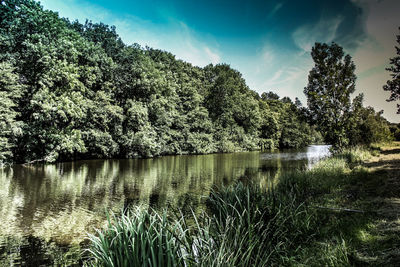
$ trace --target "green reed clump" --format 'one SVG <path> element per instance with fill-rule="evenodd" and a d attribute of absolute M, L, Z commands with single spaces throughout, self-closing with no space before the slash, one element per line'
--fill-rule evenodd
<path fill-rule="evenodd" d="M 335 155 L 335 157 L 340 158 L 344 158 L 347 162 L 352 164 L 357 163 L 361 163 L 367 160 L 372 157 L 371 151 L 368 149 L 364 147 L 354 147 L 352 148 L 346 149 L 344 150 L 340 153 Z"/>
<path fill-rule="evenodd" d="M 111 215 L 106 229 L 90 236 L 91 246 L 87 251 L 94 257 L 93 264 L 105 266 L 256 266 L 279 264 L 290 261 L 292 254 L 312 237 L 314 223 L 312 214 L 303 203 L 299 203 L 293 193 L 285 194 L 278 193 L 273 190 L 266 190 L 256 185 L 251 184 L 247 186 L 239 183 L 233 186 L 213 190 L 207 202 L 209 214 L 182 216 L 172 220 L 165 211 L 160 213 L 137 208 L 121 216 Z"/>
<path fill-rule="evenodd" d="M 87 250 L 94 258 L 93 265 L 108 266 L 176 266 L 184 265 L 185 258 L 182 240 L 185 240 L 185 230 L 179 222 L 169 220 L 165 211 L 161 213 L 137 208 L 119 216 L 112 214 L 109 218 L 109 222 L 107 228 L 103 231 L 98 230 L 96 235 L 88 235 L 92 246 Z"/>
<path fill-rule="evenodd" d="M 230 266 L 263 266 L 283 263 L 290 260 L 292 253 L 300 248 L 312 235 L 313 215 L 303 203 L 297 202 L 295 194 L 288 192 L 282 194 L 272 189 L 267 190 L 255 185 L 246 186 L 240 183 L 236 185 L 212 191 L 208 201 L 208 206 L 213 216 L 215 239 L 215 250 L 205 265 L 218 266 L 226 264 Z"/>

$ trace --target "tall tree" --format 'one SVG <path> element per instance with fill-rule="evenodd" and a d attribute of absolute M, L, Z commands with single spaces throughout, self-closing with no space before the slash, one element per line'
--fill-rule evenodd
<path fill-rule="evenodd" d="M 356 75 L 354 74 L 355 66 L 349 55 L 345 55 L 342 47 L 334 43 L 330 44 L 320 43 L 316 43 L 312 50 L 311 55 L 314 61 L 315 65 L 310 72 L 308 78 L 308 85 L 304 88 L 304 92 L 307 97 L 307 103 L 311 113 L 311 118 L 317 125 L 324 135 L 325 141 L 332 144 L 335 149 L 342 149 L 348 142 L 348 138 L 346 132 L 347 121 L 351 107 L 351 101 L 350 96 L 355 90 Z"/>
<path fill-rule="evenodd" d="M 390 91 L 391 94 L 389 99 L 386 101 L 393 101 L 400 100 L 400 47 L 396 46 L 395 47 L 397 56 L 394 57 L 390 59 L 390 64 L 392 65 L 388 68 L 385 69 L 390 72 L 391 72 L 391 75 L 392 79 L 387 81 L 387 84 L 382 87 L 386 91 Z M 400 44 L 400 35 L 397 35 L 397 43 Z M 400 114 L 400 104 L 397 104 L 398 109 L 397 113 Z M 400 31 L 400 26 L 399 29 Z"/>

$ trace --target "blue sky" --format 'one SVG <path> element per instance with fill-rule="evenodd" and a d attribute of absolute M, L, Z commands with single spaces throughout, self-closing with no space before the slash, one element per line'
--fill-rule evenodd
<path fill-rule="evenodd" d="M 396 104 L 385 102 L 389 94 L 381 89 L 390 76 L 385 70 L 391 57 L 395 55 L 395 35 L 399 34 L 400 18 L 400 0 L 338 0 L 334 1 L 310 0 L 300 1 L 288 0 L 240 1 L 232 0 L 178 1 L 166 1 L 152 0 L 146 1 L 42 0 L 41 4 L 46 8 L 59 12 L 60 16 L 83 22 L 87 19 L 116 26 L 118 33 L 126 44 L 136 43 L 168 51 L 174 54 L 179 58 L 199 66 L 204 66 L 210 63 L 227 63 L 241 72 L 250 88 L 258 92 L 273 91 L 281 96 L 298 97 L 305 103 L 303 89 L 306 85 L 308 73 L 313 64 L 310 54 L 311 48 L 315 42 L 337 42 L 352 56 L 357 68 L 357 93 L 361 92 L 365 93 L 365 104 L 372 106 L 377 110 L 384 109 L 384 116 L 391 121 L 400 123 L 400 115 L 396 113 Z"/>

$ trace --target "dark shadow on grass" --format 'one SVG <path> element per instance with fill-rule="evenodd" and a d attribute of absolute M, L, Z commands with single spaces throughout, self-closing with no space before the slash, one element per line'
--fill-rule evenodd
<path fill-rule="evenodd" d="M 376 168 L 378 167 L 384 170 L 386 169 L 388 170 L 399 169 L 400 171 L 400 160 L 380 160 L 382 161 L 374 162 L 370 162 L 363 164 L 365 167 L 372 168 Z"/>
<path fill-rule="evenodd" d="M 385 150 L 381 152 L 381 154 L 387 156 L 384 160 L 380 160 L 375 162 L 369 162 L 362 164 L 366 167 L 373 168 L 378 168 L 381 170 L 389 170 L 387 171 L 399 170 L 400 172 L 400 160 L 394 156 L 393 159 L 390 155 L 400 154 L 400 148 L 394 148 L 386 150 Z"/>
<path fill-rule="evenodd" d="M 386 150 L 381 152 L 381 154 L 385 155 L 396 154 L 400 154 L 400 149 L 393 149 L 389 150 Z"/>

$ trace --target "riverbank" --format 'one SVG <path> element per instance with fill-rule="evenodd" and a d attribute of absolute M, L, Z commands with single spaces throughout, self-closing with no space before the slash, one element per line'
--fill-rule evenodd
<path fill-rule="evenodd" d="M 360 210 L 364 212 L 355 218 L 359 226 L 344 228 L 343 231 L 349 231 L 348 240 L 351 251 L 350 255 L 352 263 L 364 266 L 368 265 L 373 266 L 399 266 L 400 262 L 400 141 L 389 145 L 381 146 L 381 151 L 379 156 L 375 156 L 363 162 L 354 169 L 365 170 L 365 175 L 361 176 L 345 186 L 337 192 L 334 198 L 337 205 L 341 204 L 345 207 Z"/>
<path fill-rule="evenodd" d="M 369 152 L 360 150 L 352 152 L 348 152 L 343 155 L 323 161 L 320 166 L 316 166 L 311 172 L 319 173 L 319 179 L 323 179 L 319 186 L 315 182 L 308 190 L 312 195 L 307 199 L 303 199 L 316 211 L 315 215 L 318 221 L 315 238 L 312 245 L 305 249 L 304 256 L 298 264 L 303 265 L 325 265 L 336 266 L 340 265 L 359 266 L 398 266 L 400 262 L 400 149 L 399 142 L 377 148 L 377 146 Z M 346 166 L 341 162 L 340 158 L 346 159 Z M 325 170 L 327 175 L 321 177 Z M 319 259 L 325 259 L 322 263 Z"/>
<path fill-rule="evenodd" d="M 254 185 L 246 186 L 242 184 L 214 191 L 210 196 L 208 214 L 202 214 L 202 221 L 195 218 L 177 218 L 168 220 L 165 216 L 153 217 L 152 227 L 158 224 L 163 230 L 176 231 L 176 235 L 160 235 L 159 241 L 166 240 L 166 244 L 186 244 L 179 250 L 167 250 L 171 259 L 191 265 L 207 262 L 211 266 L 219 266 L 223 263 L 252 265 L 266 264 L 306 266 L 375 266 L 379 265 L 396 266 L 400 261 L 400 240 L 399 236 L 400 228 L 399 211 L 400 203 L 399 186 L 400 146 L 397 142 L 392 145 L 382 147 L 380 156 L 371 156 L 370 152 L 359 150 L 332 157 L 320 162 L 311 170 L 304 172 L 296 172 L 282 176 L 274 189 L 265 191 Z M 112 225 L 101 235 L 101 239 L 92 238 L 95 244 L 92 248 L 97 259 L 101 262 L 101 258 L 119 260 L 116 252 L 125 251 L 129 246 L 129 251 L 138 251 L 159 263 L 154 253 L 154 249 L 160 250 L 164 243 L 145 242 L 146 250 L 122 237 L 139 223 L 143 223 L 140 218 L 149 218 L 142 214 L 133 218 L 123 217 L 125 224 L 119 224 L 119 233 Z M 189 219 L 198 222 L 194 228 L 185 223 Z M 155 234 L 149 237 L 149 241 L 157 237 L 157 227 L 150 230 Z M 109 246 L 118 239 L 124 246 Z M 140 231 L 147 232 L 146 227 Z"/>

